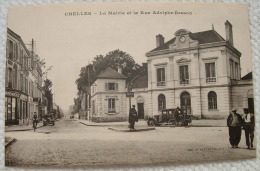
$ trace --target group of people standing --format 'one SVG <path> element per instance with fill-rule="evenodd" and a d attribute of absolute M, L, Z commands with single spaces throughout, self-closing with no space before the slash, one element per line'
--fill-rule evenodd
<path fill-rule="evenodd" d="M 254 132 L 255 122 L 254 118 L 254 114 L 246 108 L 244 108 L 244 112 L 245 114 L 243 117 L 239 114 L 238 114 L 236 109 L 232 109 L 227 119 L 227 125 L 229 128 L 229 140 L 232 147 L 233 148 L 238 148 L 238 145 L 241 139 L 242 128 L 245 132 L 246 144 L 248 149 L 249 149 L 253 148 Z"/>

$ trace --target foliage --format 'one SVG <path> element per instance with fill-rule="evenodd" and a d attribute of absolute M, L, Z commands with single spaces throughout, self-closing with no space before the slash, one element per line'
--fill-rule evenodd
<path fill-rule="evenodd" d="M 81 68 L 80 74 L 78 79 L 76 81 L 77 87 L 79 91 L 84 87 L 89 86 L 93 83 L 98 75 L 107 68 L 109 67 L 115 70 L 119 67 L 123 68 L 122 69 L 122 74 L 126 76 L 127 78 L 127 83 L 139 74 L 145 69 L 134 61 L 133 57 L 125 52 L 119 50 L 115 50 L 110 52 L 105 56 L 101 55 L 97 55 L 92 62 L 92 64 L 88 64 L 87 66 Z"/>
<path fill-rule="evenodd" d="M 51 90 L 52 85 L 53 85 L 51 80 L 47 79 L 45 80 L 44 81 L 44 85 L 42 89 L 43 89 L 44 94 L 48 101 L 47 108 L 47 110 L 49 113 L 52 108 L 53 100 L 52 88 Z"/>

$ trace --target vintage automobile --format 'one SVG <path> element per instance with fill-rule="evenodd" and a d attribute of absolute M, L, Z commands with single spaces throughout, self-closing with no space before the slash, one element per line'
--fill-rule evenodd
<path fill-rule="evenodd" d="M 186 126 L 192 122 L 192 118 L 191 114 L 186 114 L 188 113 L 184 110 L 186 109 L 176 108 L 172 108 L 174 109 L 163 109 L 161 114 L 157 115 L 152 116 L 154 117 L 149 117 L 147 122 L 148 126 L 158 126 L 162 125 L 179 126 Z"/>
<path fill-rule="evenodd" d="M 43 119 L 43 125 L 45 126 L 49 124 L 50 124 L 54 126 L 55 125 L 55 121 L 54 116 L 53 114 L 47 114 L 49 115 L 45 115 L 45 117 Z"/>

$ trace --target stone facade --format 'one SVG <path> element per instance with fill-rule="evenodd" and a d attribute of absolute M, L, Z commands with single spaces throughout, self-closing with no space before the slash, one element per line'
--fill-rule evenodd
<path fill-rule="evenodd" d="M 233 42 L 232 25 L 227 20 L 225 23 L 226 36 L 226 40 L 219 35 L 214 29 L 196 33 L 192 33 L 185 29 L 180 29 L 175 32 L 175 37 L 167 42 L 164 42 L 164 37 L 161 35 L 156 36 L 156 43 L 157 47 L 146 54 L 147 58 L 147 69 L 146 73 L 140 73 L 140 76 L 131 81 L 134 86 L 132 90 L 135 95 L 131 100 L 132 104 L 136 104 L 139 117 L 139 119 L 146 119 L 150 116 L 160 114 L 162 109 L 181 107 L 188 113 L 199 119 L 225 119 L 229 115 L 229 111 L 235 107 L 241 114 L 243 108 L 253 108 L 253 90 L 252 79 L 248 81 L 241 80 L 241 66 L 240 61 L 241 53 L 234 47 Z M 120 116 L 124 117 L 128 115 L 129 106 L 128 101 L 125 97 L 125 82 L 119 82 L 117 79 L 118 84 L 122 86 L 115 92 L 112 91 L 108 92 L 103 89 L 106 80 L 97 79 L 96 84 L 98 85 L 96 91 L 92 97 L 95 102 L 95 112 L 96 116 L 110 118 L 113 122 L 112 116 Z M 119 113 L 115 115 L 105 115 L 107 109 L 103 109 L 107 104 L 106 100 L 111 96 L 116 97 L 116 103 L 121 107 L 117 110 Z M 115 80 L 108 80 L 112 82 Z"/>
<path fill-rule="evenodd" d="M 128 113 L 129 107 L 128 102 L 126 96 L 126 80 L 124 76 L 120 73 L 118 73 L 110 68 L 106 69 L 103 74 L 110 73 L 104 77 L 99 78 L 95 81 L 91 87 L 91 120 L 95 122 L 99 122 L 120 121 L 127 121 L 128 119 Z M 121 74 L 118 76 L 122 76 L 118 78 L 113 78 L 113 76 L 110 77 L 111 74 Z"/>

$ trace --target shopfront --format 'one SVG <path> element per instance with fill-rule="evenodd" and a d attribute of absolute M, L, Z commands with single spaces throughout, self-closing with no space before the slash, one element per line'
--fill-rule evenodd
<path fill-rule="evenodd" d="M 28 122 L 28 117 L 27 100 L 27 96 L 19 92 L 12 91 L 6 90 L 5 99 L 5 125 L 16 125 L 27 124 Z"/>
<path fill-rule="evenodd" d="M 19 116 L 18 115 L 18 111 L 17 102 L 21 94 L 19 93 L 14 92 L 10 92 L 6 91 L 5 102 L 5 125 L 18 125 L 19 123 L 19 119 L 18 121 Z"/>

